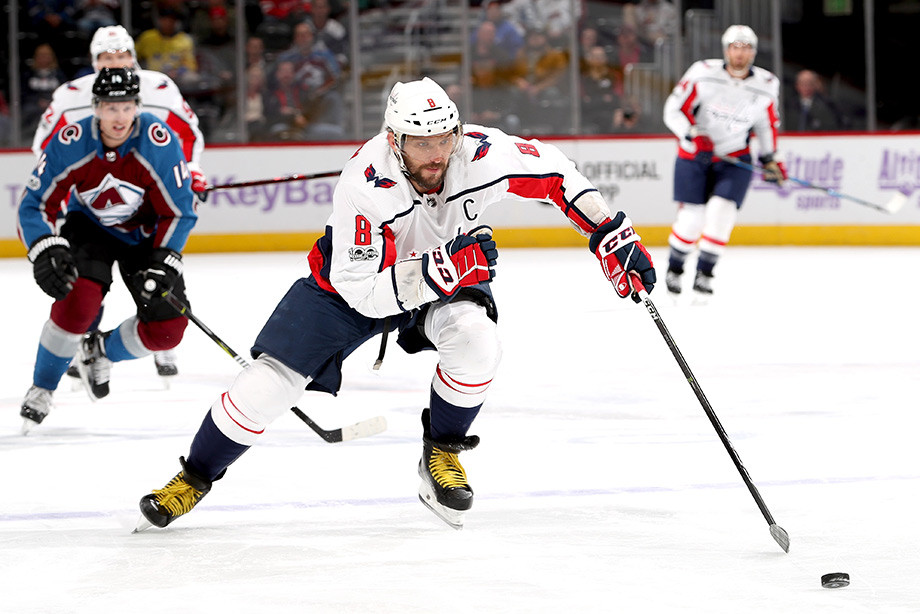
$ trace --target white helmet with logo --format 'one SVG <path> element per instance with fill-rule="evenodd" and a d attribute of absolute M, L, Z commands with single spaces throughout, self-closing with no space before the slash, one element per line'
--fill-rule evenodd
<path fill-rule="evenodd" d="M 394 85 L 388 97 L 385 115 L 385 126 L 398 137 L 411 136 L 430 136 L 460 130 L 459 112 L 442 87 L 430 78 L 426 77 L 420 80 L 404 83 L 398 82 Z"/>
<path fill-rule="evenodd" d="M 99 68 L 97 62 L 99 55 L 106 52 L 114 52 L 129 51 L 134 61 L 134 68 L 136 68 L 137 60 L 134 41 L 123 26 L 117 25 L 101 27 L 97 29 L 90 43 L 90 52 L 94 70 L 98 72 Z"/>
<path fill-rule="evenodd" d="M 750 27 L 745 25 L 732 25 L 727 28 L 722 37 L 722 43 L 723 51 L 733 43 L 737 42 L 750 45 L 756 53 L 758 41 L 756 34 Z"/>

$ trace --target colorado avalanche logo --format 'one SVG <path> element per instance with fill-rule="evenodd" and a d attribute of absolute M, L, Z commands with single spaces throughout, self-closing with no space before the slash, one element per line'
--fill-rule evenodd
<path fill-rule="evenodd" d="M 154 123 L 149 126 L 148 131 L 148 135 L 150 139 L 154 144 L 162 147 L 168 144 L 172 138 L 169 130 L 159 123 Z"/>
<path fill-rule="evenodd" d="M 130 219 L 137 211 L 143 202 L 144 190 L 139 187 L 122 180 L 117 179 L 108 173 L 96 187 L 79 193 L 80 201 L 85 204 L 104 226 L 111 227 Z"/>
<path fill-rule="evenodd" d="M 369 165 L 364 172 L 365 179 L 369 182 L 374 181 L 374 187 L 383 188 L 390 188 L 396 185 L 395 181 L 391 179 L 383 177 L 377 175 L 377 171 L 374 169 L 373 165 Z"/>
<path fill-rule="evenodd" d="M 62 128 L 58 133 L 58 139 L 62 144 L 67 145 L 80 139 L 82 135 L 82 127 L 77 124 L 70 124 Z"/>
<path fill-rule="evenodd" d="M 479 140 L 480 142 L 474 155 L 471 161 L 476 161 L 484 157 L 488 152 L 492 144 L 487 141 L 487 135 L 480 132 L 469 132 L 464 135 Z"/>

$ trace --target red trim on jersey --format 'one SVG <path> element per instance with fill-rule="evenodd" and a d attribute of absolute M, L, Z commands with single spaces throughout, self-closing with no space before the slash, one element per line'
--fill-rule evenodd
<path fill-rule="evenodd" d="M 231 405 L 235 411 L 244 417 L 248 420 L 251 420 L 246 416 L 239 409 L 231 400 L 228 392 L 224 392 L 221 396 L 221 405 L 224 411 L 230 420 L 240 428 L 248 432 L 256 434 L 261 434 L 264 432 L 264 428 L 258 431 L 246 427 L 241 424 L 235 419 L 227 408 L 227 402 Z"/>
<path fill-rule="evenodd" d="M 697 96 L 696 84 L 694 84 L 690 94 L 680 108 L 681 112 L 685 115 L 690 122 L 691 125 L 695 125 L 696 121 L 692 111 L 693 103 Z"/>
<path fill-rule="evenodd" d="M 384 258 L 380 270 L 382 271 L 391 266 L 396 262 L 397 252 L 395 245 L 395 236 L 390 226 L 384 225 L 382 234 L 384 242 L 383 253 L 384 251 Z"/>
<path fill-rule="evenodd" d="M 61 128 L 68 124 L 65 118 L 63 113 L 59 118 L 57 123 L 42 143 L 41 148 L 43 151 L 47 146 L 50 141 L 56 134 Z"/>
<path fill-rule="evenodd" d="M 333 293 L 338 294 L 334 287 L 330 284 L 329 280 L 324 277 L 321 272 L 325 263 L 325 259 L 323 253 L 319 247 L 319 240 L 314 245 L 308 256 L 308 263 L 314 278 L 319 286 L 324 290 Z"/>
<path fill-rule="evenodd" d="M 192 160 L 194 146 L 196 137 L 189 123 L 174 113 L 170 112 L 167 117 L 166 122 L 169 127 L 174 131 L 180 140 L 184 157 L 188 161 Z"/>
<path fill-rule="evenodd" d="M 774 104 L 771 102 L 768 106 L 766 111 L 769 120 L 771 137 L 772 147 L 773 152 L 777 150 L 777 125 L 779 121 L 777 110 Z"/>
<path fill-rule="evenodd" d="M 548 199 L 574 223 L 581 229 L 587 233 L 593 232 L 596 228 L 594 224 L 580 215 L 578 210 L 570 206 L 565 202 L 562 191 L 563 177 L 554 175 L 543 177 L 511 177 L 507 180 L 509 184 L 508 192 L 525 198 L 538 199 Z"/>

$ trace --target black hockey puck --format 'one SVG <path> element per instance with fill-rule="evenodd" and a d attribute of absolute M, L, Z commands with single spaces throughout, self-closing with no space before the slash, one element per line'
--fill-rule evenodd
<path fill-rule="evenodd" d="M 821 576 L 821 584 L 823 588 L 837 588 L 849 586 L 849 574 L 841 572 L 837 572 L 835 573 L 829 573 Z"/>

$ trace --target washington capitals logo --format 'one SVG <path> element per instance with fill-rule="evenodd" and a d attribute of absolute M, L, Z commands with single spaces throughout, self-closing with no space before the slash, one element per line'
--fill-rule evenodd
<path fill-rule="evenodd" d="M 364 172 L 365 179 L 369 182 L 373 181 L 375 187 L 382 188 L 390 188 L 395 186 L 396 182 L 391 179 L 379 176 L 373 166 L 374 165 L 369 165 Z"/>
<path fill-rule="evenodd" d="M 491 147 L 491 143 L 487 141 L 487 135 L 480 132 L 469 132 L 464 135 L 479 140 L 480 142 L 474 155 L 471 161 L 475 161 L 485 157 Z"/>

